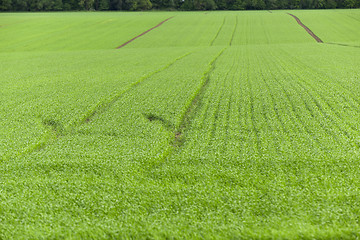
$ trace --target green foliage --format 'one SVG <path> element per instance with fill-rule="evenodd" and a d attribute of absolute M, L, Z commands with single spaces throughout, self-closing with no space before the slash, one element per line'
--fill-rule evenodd
<path fill-rule="evenodd" d="M 87 10 L 91 10 L 93 6 L 94 2 L 94 0 L 80 0 L 79 2 L 79 6 L 83 9 Z"/>
<path fill-rule="evenodd" d="M 359 131 L 360 127 L 360 39 L 358 30 L 359 10 L 293 11 L 305 24 L 324 40 L 324 44 L 317 43 L 285 11 L 213 12 L 170 12 L 128 13 L 124 12 L 32 13 L 3 13 L 0 17 L 0 194 L 0 239 L 295 239 L 359 239 L 360 145 Z M 170 20 L 120 49 L 116 47 L 153 27 L 172 16 Z"/>
<path fill-rule="evenodd" d="M 12 0 L 0 0 L 0 11 L 6 11 L 11 10 L 12 6 Z"/>
<path fill-rule="evenodd" d="M 140 10 L 147 10 L 151 9 L 152 5 L 150 1 L 148 0 L 138 0 L 134 1 L 126 1 L 127 5 L 129 9 L 129 10 L 133 11 Z"/>
<path fill-rule="evenodd" d="M 100 10 L 109 10 L 109 1 L 105 0 L 96 0 L 95 3 L 95 9 Z"/>

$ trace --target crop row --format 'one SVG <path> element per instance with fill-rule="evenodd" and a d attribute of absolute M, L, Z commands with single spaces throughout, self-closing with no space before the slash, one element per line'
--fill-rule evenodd
<path fill-rule="evenodd" d="M 336 80 L 320 73 L 315 66 L 334 66 L 318 58 L 316 62 L 306 62 L 310 59 L 300 54 L 301 48 L 292 47 L 290 52 L 278 48 L 232 47 L 225 51 L 218 61 L 209 83 L 189 127 L 185 132 L 185 145 L 152 173 L 153 179 L 171 183 L 169 189 L 177 187 L 191 199 L 197 199 L 193 204 L 204 212 L 196 214 L 200 218 L 212 222 L 208 226 L 226 227 L 229 222 L 250 222 L 260 227 L 265 221 L 270 232 L 254 236 L 271 236 L 293 231 L 291 225 L 278 227 L 277 221 L 295 221 L 298 226 L 310 221 L 312 226 L 318 228 L 314 234 L 309 226 L 299 233 L 308 236 L 312 234 L 321 235 L 330 228 L 334 230 L 338 224 L 352 226 L 343 230 L 331 232 L 332 235 L 341 234 L 348 234 L 351 228 L 356 228 L 358 205 L 353 195 L 358 186 L 352 179 L 359 179 L 360 173 L 356 168 L 359 156 L 358 145 L 359 128 L 357 124 L 359 115 L 358 108 L 349 106 L 344 109 L 345 99 L 353 99 L 353 105 L 360 97 L 337 86 Z M 311 50 L 329 58 L 336 52 L 326 53 L 329 49 L 316 50 L 315 45 Z M 338 77 L 350 79 L 356 74 L 350 72 L 337 75 Z M 237 234 L 243 230 L 233 228 L 230 234 Z M 225 217 L 218 219 L 220 208 Z M 170 219 L 175 218 L 175 213 L 168 212 Z M 181 212 L 185 218 L 188 213 L 186 209 Z M 347 60 L 344 65 L 351 64 L 351 60 Z M 346 213 L 341 216 L 339 209 Z M 208 189 L 202 192 L 198 189 Z"/>

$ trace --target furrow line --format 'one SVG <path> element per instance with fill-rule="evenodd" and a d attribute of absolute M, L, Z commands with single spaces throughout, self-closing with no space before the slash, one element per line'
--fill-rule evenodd
<path fill-rule="evenodd" d="M 339 126 L 338 125 L 332 117 L 327 113 L 326 112 L 319 102 L 313 95 L 308 88 L 306 88 L 303 84 L 298 81 L 297 80 L 297 84 L 308 94 L 319 110 L 325 118 L 332 122 L 334 126 L 335 126 L 341 131 L 343 131 L 341 127 Z M 323 95 L 312 86 L 309 84 L 307 84 L 312 91 L 319 96 L 322 101 L 328 106 L 332 113 L 336 115 L 339 119 L 344 121 L 344 123 L 350 127 L 352 129 L 356 131 L 356 129 L 352 126 L 345 122 L 341 115 L 339 114 Z M 297 79 L 301 79 L 299 75 L 295 72 L 294 71 L 294 75 L 297 76 Z M 303 82 L 306 84 L 306 83 L 304 80 Z M 347 136 L 347 131 L 346 134 Z"/>
<path fill-rule="evenodd" d="M 331 78 L 332 77 L 327 74 L 329 73 L 323 72 L 319 73 L 317 69 L 310 65 L 308 65 L 287 53 L 286 51 L 281 51 L 284 53 L 288 55 L 291 60 L 295 65 L 296 66 L 304 66 L 301 68 L 307 68 L 312 70 L 312 74 L 317 76 L 319 81 L 318 82 L 322 83 L 326 89 L 331 89 L 338 96 L 342 96 L 340 97 L 344 99 L 344 101 L 350 104 L 352 110 L 353 110 L 360 113 L 360 107 L 359 109 L 360 104 L 360 100 L 356 97 L 354 96 L 354 92 L 350 89 L 346 87 L 334 78 Z M 340 91 L 337 89 L 341 89 L 347 92 L 349 98 L 356 102 L 359 106 L 358 107 L 351 103 L 347 98 L 343 96 L 344 91 Z M 334 84 L 329 84 L 325 81 L 322 80 L 324 76 L 324 75 L 330 78 L 334 81 L 331 82 L 336 84 L 336 86 L 334 89 Z"/>
<path fill-rule="evenodd" d="M 294 115 L 295 119 L 297 119 L 298 123 L 299 124 L 296 124 L 294 120 L 292 120 L 294 124 L 295 125 L 296 125 L 300 124 L 303 129 L 306 133 L 306 134 L 312 138 L 321 151 L 323 151 L 326 155 L 326 152 L 322 150 L 321 146 L 321 142 L 314 136 L 301 118 L 299 114 L 298 114 L 295 106 L 288 92 L 280 82 L 271 70 L 270 72 L 273 76 L 274 79 L 277 83 L 284 93 L 287 100 L 290 105 L 292 111 Z M 301 131 L 301 127 L 300 129 L 298 125 L 297 127 L 299 131 Z M 280 70 L 277 63 L 275 66 Z M 273 57 L 273 59 L 277 59 L 276 58 L 272 53 Z M 297 91 L 296 89 L 293 90 Z M 278 72 L 281 73 L 281 71 Z"/>
<path fill-rule="evenodd" d="M 330 118 L 316 98 L 312 95 L 310 91 L 302 84 L 298 81 L 294 82 L 299 86 L 299 88 L 303 90 L 309 97 L 319 111 L 319 115 L 323 117 L 323 119 L 330 121 L 333 126 L 340 130 L 340 132 L 343 132 L 345 136 L 349 137 L 348 133 L 345 131 L 344 133 L 343 131 L 334 120 Z M 319 124 L 320 128 L 328 135 L 326 136 L 331 136 L 335 141 L 339 142 L 341 141 L 337 135 L 332 132 L 326 127 L 322 124 Z M 313 111 L 306 102 L 306 100 L 304 96 L 300 95 L 301 99 L 305 106 L 305 107 L 312 117 L 314 119 L 316 118 L 315 114 Z M 284 64 L 285 62 L 281 60 L 283 59 L 278 58 L 276 62 L 280 63 L 275 65 L 280 66 L 284 71 L 289 69 L 285 69 Z M 293 75 L 297 76 L 296 79 L 301 79 L 299 75 L 295 73 L 297 72 L 292 71 Z M 319 147 L 322 148 L 324 144 L 322 144 L 317 140 L 318 144 L 319 142 Z M 298 91 L 296 87 L 295 89 L 293 85 L 292 88 L 296 91 Z"/>
<path fill-rule="evenodd" d="M 262 155 L 261 144 L 260 138 L 259 135 L 259 130 L 256 125 L 255 115 L 254 104 L 254 97 L 253 88 L 250 79 L 250 70 L 249 66 L 252 64 L 248 64 L 247 69 L 247 81 L 250 99 L 250 114 L 251 124 L 252 130 L 255 135 L 256 141 L 256 148 L 259 154 Z M 250 63 L 250 60 L 248 56 L 247 62 Z"/>
<path fill-rule="evenodd" d="M 211 104 L 209 103 L 207 103 L 204 110 L 204 114 L 202 115 L 201 122 L 201 128 L 203 128 L 205 124 L 206 125 L 207 125 L 206 121 L 208 116 L 209 116 L 209 113 L 211 109 L 210 108 Z M 207 138 L 207 145 L 209 145 L 211 140 L 211 136 L 210 138 L 208 133 Z M 213 99 L 215 95 L 216 92 L 214 90 L 211 94 L 210 100 L 211 99 Z M 198 106 L 199 109 L 200 107 L 201 102 Z M 210 133 L 211 135 L 211 132 Z"/>
<path fill-rule="evenodd" d="M 355 127 L 346 121 L 341 115 L 329 102 L 324 96 L 324 95 L 319 92 L 314 86 L 312 86 L 311 82 L 309 83 L 304 80 L 302 81 L 305 85 L 306 83 L 312 91 L 319 96 L 320 99 L 327 105 L 331 112 L 347 126 L 354 131 L 358 133 L 360 133 L 360 131 Z M 321 106 L 321 105 L 305 86 L 298 81 L 297 80 L 297 84 L 305 91 L 306 91 L 320 111 L 325 118 L 332 122 L 333 125 L 335 126 L 342 132 L 350 139 L 350 137 L 349 133 L 339 126 L 335 119 L 325 112 L 325 111 Z M 301 79 L 301 76 L 295 71 L 293 71 L 293 74 L 298 77 L 295 79 Z M 324 84 L 324 82 L 320 80 L 319 82 L 323 83 L 325 86 L 329 87 L 328 84 Z M 336 91 L 334 91 L 335 95 L 337 96 L 340 94 Z M 294 65 L 298 64 L 293 61 Z M 326 89 L 330 89 L 332 88 L 328 88 Z"/>
<path fill-rule="evenodd" d="M 269 84 L 264 75 L 261 71 L 262 79 L 265 85 L 269 92 L 270 97 L 272 101 L 273 111 L 274 109 L 275 115 L 276 117 L 279 122 L 282 129 L 284 133 L 286 133 L 288 136 L 288 131 L 285 126 L 284 122 L 281 120 L 280 115 L 278 109 L 277 109 L 275 104 L 277 101 L 275 99 L 272 89 L 271 89 Z M 268 66 L 269 62 L 267 62 L 266 66 Z M 268 67 L 270 74 L 271 72 L 271 71 Z M 258 58 L 259 60 L 259 57 Z"/>
<path fill-rule="evenodd" d="M 232 76 L 230 88 L 230 95 L 228 100 L 227 109 L 226 121 L 225 128 L 225 132 L 228 137 L 230 132 L 230 130 L 229 132 L 230 120 L 230 116 L 232 111 L 231 105 L 233 101 L 234 89 L 234 76 Z M 225 138 L 224 145 L 223 144 L 224 148 L 227 146 L 229 141 L 228 138 Z M 235 61 L 234 63 L 233 67 L 235 65 Z M 225 151 L 227 149 L 222 149 Z"/>
<path fill-rule="evenodd" d="M 315 105 L 319 110 L 321 114 L 325 119 L 327 114 L 323 112 L 325 111 L 324 110 L 321 105 L 318 101 L 305 86 L 298 81 L 295 81 L 295 82 L 310 98 Z M 302 99 L 305 105 L 312 117 L 316 117 L 315 116 L 314 112 L 313 112 L 305 101 L 304 97 L 301 96 Z M 286 68 L 283 66 L 285 62 L 280 59 L 277 59 L 278 63 L 280 64 L 278 64 L 285 72 L 285 70 L 289 71 L 289 68 Z M 295 72 L 293 70 L 291 74 L 296 76 L 295 80 L 296 79 L 302 79 L 300 78 L 302 77 Z M 295 88 L 292 89 L 296 90 Z"/>
<path fill-rule="evenodd" d="M 301 98 L 305 106 L 305 107 L 313 119 L 314 117 L 315 119 L 315 115 L 313 111 L 306 102 L 304 97 L 301 94 L 300 96 Z M 284 71 L 288 71 L 289 69 L 284 67 L 283 64 L 285 63 L 279 58 L 275 58 L 275 57 L 272 59 L 277 59 L 278 64 L 276 64 L 277 67 L 282 69 Z M 313 101 L 318 108 L 320 111 L 318 104 L 317 106 L 318 102 L 316 101 L 314 102 L 314 100 L 312 96 L 304 89 L 303 89 L 309 96 Z M 327 129 L 322 126 L 321 126 L 324 131 L 329 133 Z M 291 85 L 294 90 L 298 92 L 298 89 Z M 302 88 L 298 82 L 296 81 L 297 84 Z"/>
<path fill-rule="evenodd" d="M 211 126 L 209 139 L 210 139 L 210 142 L 212 142 L 211 140 L 212 140 L 215 134 L 216 130 L 216 126 L 219 114 L 219 110 L 221 105 L 221 98 L 218 97 L 216 100 L 217 100 L 217 105 L 215 101 L 213 102 L 214 106 L 216 104 L 215 110 L 211 116 L 208 117 L 211 117 L 213 121 Z M 215 100 L 214 98 L 213 100 Z"/>
<path fill-rule="evenodd" d="M 339 124 L 331 115 L 326 112 L 317 99 L 313 96 L 308 89 L 299 82 L 296 83 L 310 96 L 310 97 L 321 113 L 325 119 L 329 120 L 333 126 L 339 130 L 341 132 L 351 141 L 351 137 L 348 131 L 344 130 Z M 314 92 L 314 93 L 318 95 L 323 102 L 328 106 L 332 113 L 336 115 L 345 125 L 349 127 L 353 130 L 357 132 L 359 132 L 358 130 L 344 120 L 341 116 L 328 101 L 324 98 L 322 94 L 321 94 L 312 87 L 310 85 L 310 87 Z M 333 135 L 334 138 L 337 138 L 336 134 L 332 133 L 327 129 L 326 130 L 329 134 Z M 359 147 L 360 147 L 356 142 L 355 144 Z"/>
<path fill-rule="evenodd" d="M 347 44 L 341 43 L 334 43 L 328 42 L 324 44 L 335 45 L 346 47 L 360 48 L 360 46 Z"/>
<path fill-rule="evenodd" d="M 272 90 L 269 85 L 263 74 L 262 75 L 262 79 L 265 85 L 269 92 L 269 93 L 272 103 L 273 108 L 276 118 L 279 122 L 282 129 L 284 133 L 288 134 L 288 130 L 287 130 L 283 121 L 281 120 L 279 112 L 277 108 L 276 109 L 275 101 L 276 103 L 274 95 L 271 90 Z"/>
<path fill-rule="evenodd" d="M 308 34 L 314 38 L 318 43 L 323 43 L 323 41 L 316 35 L 305 25 L 303 24 L 299 18 L 292 14 L 288 13 L 287 14 L 291 16 L 296 20 L 298 24 L 306 30 Z"/>
<path fill-rule="evenodd" d="M 287 99 L 290 104 L 292 111 L 295 116 L 295 117 L 298 121 L 307 134 L 316 142 L 318 146 L 321 146 L 321 144 L 319 140 L 314 136 L 304 122 L 301 118 L 299 114 L 298 114 L 295 106 L 290 96 L 290 95 L 283 86 L 281 87 L 284 92 Z M 282 84 L 278 82 L 279 86 L 280 85 Z M 280 81 L 279 80 L 275 80 L 278 81 Z M 276 79 L 276 77 L 274 78 Z"/>
<path fill-rule="evenodd" d="M 236 14 L 236 20 L 233 32 L 232 33 L 231 39 L 229 45 L 232 46 L 233 39 L 237 28 L 238 22 L 238 17 Z"/>
<path fill-rule="evenodd" d="M 214 115 L 213 114 L 214 118 L 213 124 L 212 126 L 210 136 L 210 140 L 215 135 L 216 129 L 216 123 L 218 118 L 221 102 L 221 97 L 219 97 L 216 109 Z M 222 82 L 225 86 L 228 80 L 228 76 L 231 71 L 233 68 L 235 64 L 235 62 L 234 61 L 232 65 L 229 69 L 225 75 Z M 220 92 L 219 94 L 221 94 Z"/>
<path fill-rule="evenodd" d="M 313 95 L 304 85 L 297 81 L 297 85 L 308 95 L 317 108 L 321 114 L 323 118 L 329 120 L 333 126 L 337 128 L 341 131 L 343 130 L 335 123 L 335 122 L 326 112 L 319 102 Z M 337 135 L 336 135 L 327 128 L 325 128 L 322 124 L 321 127 L 327 134 L 327 135 L 332 136 L 335 140 L 339 141 L 339 139 Z M 310 113 L 313 118 L 315 118 L 315 114 L 314 113 L 308 105 L 308 104 L 305 103 L 305 99 L 302 95 L 301 97 L 302 99 L 305 104 L 305 106 Z M 294 75 L 298 76 L 295 74 L 294 74 Z"/>
<path fill-rule="evenodd" d="M 271 102 L 272 107 L 275 114 L 276 119 L 279 123 L 284 135 L 288 139 L 290 138 L 287 130 L 285 127 L 285 126 L 279 115 L 279 113 L 277 109 L 276 108 L 276 103 L 274 95 L 267 80 L 266 79 L 262 70 L 260 70 L 261 79 L 263 82 L 265 86 L 268 91 L 268 95 L 270 96 Z M 265 105 L 263 103 L 263 109 L 262 111 L 264 115 L 264 117 L 268 125 L 270 126 L 270 123 L 271 122 L 266 115 L 266 111 L 264 108 Z M 275 134 L 274 133 L 271 127 L 270 128 L 271 133 L 272 131 L 273 138 L 276 146 L 278 146 L 281 144 L 280 143 L 277 137 L 273 135 Z M 257 54 L 256 56 L 257 62 L 261 61 L 260 60 L 260 58 Z M 278 155 L 279 154 L 281 153 L 277 151 Z M 268 66 L 267 64 L 264 65 Z"/>
<path fill-rule="evenodd" d="M 216 40 L 219 35 L 219 34 L 221 31 L 225 23 L 225 21 L 226 17 L 224 17 L 222 24 L 218 30 L 215 36 L 210 43 L 210 46 L 213 46 L 214 41 Z"/>
<path fill-rule="evenodd" d="M 349 15 L 345 14 L 345 16 L 349 17 L 359 22 L 360 22 L 360 19 L 357 18 L 351 15 Z M 343 14 L 344 14 L 344 13 L 343 12 Z"/>
<path fill-rule="evenodd" d="M 124 47 L 138 38 L 159 27 L 166 22 L 171 19 L 175 17 L 173 16 L 171 17 L 170 17 L 164 20 L 155 26 L 149 29 L 133 38 L 129 40 L 121 45 L 117 47 L 116 48 L 116 49 L 120 49 L 120 48 Z"/>

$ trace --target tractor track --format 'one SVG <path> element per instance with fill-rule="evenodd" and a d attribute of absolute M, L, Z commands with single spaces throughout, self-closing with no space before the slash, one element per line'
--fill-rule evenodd
<path fill-rule="evenodd" d="M 124 43 L 116 48 L 117 49 L 123 48 L 124 47 L 132 42 L 138 38 L 159 27 L 166 22 L 171 19 L 175 17 L 173 16 L 174 17 L 170 17 L 164 20 L 155 26 L 149 29 L 133 38 Z"/>
<path fill-rule="evenodd" d="M 182 147 L 185 141 L 184 135 L 188 126 L 190 125 L 191 121 L 196 113 L 197 108 L 202 100 L 204 94 L 210 81 L 210 74 L 214 71 L 216 62 L 223 53 L 228 47 L 224 47 L 210 62 L 208 68 L 204 73 L 201 79 L 202 82 L 199 87 L 194 93 L 190 99 L 189 103 L 185 106 L 185 110 L 181 116 L 181 120 L 179 124 L 173 133 L 173 137 L 168 146 L 159 156 L 152 161 L 148 163 L 144 167 L 148 173 L 162 165 L 167 159 Z"/>
<path fill-rule="evenodd" d="M 104 100 L 95 105 L 92 109 L 87 112 L 81 117 L 75 120 L 65 127 L 58 122 L 51 119 L 43 120 L 43 124 L 47 129 L 47 131 L 38 142 L 35 143 L 23 150 L 17 153 L 13 156 L 6 156 L 1 159 L 0 160 L 5 161 L 15 157 L 22 157 L 43 149 L 52 144 L 62 137 L 69 134 L 73 133 L 75 128 L 88 123 L 96 116 L 101 114 L 107 110 L 123 95 L 154 75 L 162 71 L 167 69 L 173 65 L 178 61 L 186 57 L 193 52 L 189 52 L 184 55 L 178 57 L 166 65 L 142 77 L 138 81 L 134 82 L 127 88 L 122 91 L 116 93 L 111 97 Z"/>
<path fill-rule="evenodd" d="M 209 64 L 209 68 L 208 69 L 203 75 L 202 80 L 203 80 L 201 85 L 199 89 L 195 92 L 190 103 L 186 108 L 186 110 L 183 115 L 181 119 L 182 119 L 175 133 L 174 144 L 172 145 L 180 147 L 181 146 L 184 140 L 183 138 L 183 134 L 190 122 L 196 109 L 199 104 L 210 81 L 210 76 L 213 71 L 214 71 L 216 62 L 223 53 L 227 48 L 223 48 Z"/>
<path fill-rule="evenodd" d="M 226 17 L 224 17 L 223 21 L 216 34 L 212 41 L 211 40 L 210 46 L 213 46 L 214 41 L 216 40 L 219 35 L 219 34 L 221 31 L 225 23 L 226 19 Z"/>
<path fill-rule="evenodd" d="M 291 16 L 296 20 L 298 24 L 306 30 L 308 34 L 314 38 L 318 43 L 323 43 L 323 41 L 315 34 L 305 25 L 303 24 L 299 18 L 292 14 L 288 13 L 287 14 Z"/>

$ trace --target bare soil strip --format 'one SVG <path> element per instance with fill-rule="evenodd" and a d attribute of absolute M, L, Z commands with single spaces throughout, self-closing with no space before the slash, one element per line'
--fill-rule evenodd
<path fill-rule="evenodd" d="M 149 29 L 137 36 L 129 40 L 123 44 L 117 47 L 116 49 L 119 49 L 123 47 L 140 37 L 155 29 L 156 28 L 160 27 L 162 24 L 169 20 L 173 18 L 174 17 L 169 17 L 171 18 L 168 18 L 164 20 L 155 26 Z"/>
<path fill-rule="evenodd" d="M 308 33 L 309 34 L 319 43 L 323 43 L 323 41 L 316 35 L 306 26 L 302 23 L 300 19 L 294 15 L 289 13 L 286 13 L 291 16 L 296 20 L 298 24 L 304 28 Z"/>

